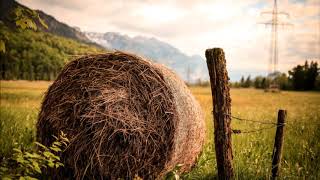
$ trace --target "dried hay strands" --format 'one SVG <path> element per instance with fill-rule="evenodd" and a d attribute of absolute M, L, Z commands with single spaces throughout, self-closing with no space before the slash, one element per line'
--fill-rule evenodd
<path fill-rule="evenodd" d="M 46 93 L 39 116 L 37 127 L 39 141 L 47 146 L 54 141 L 53 136 L 64 130 L 70 140 L 70 144 L 61 156 L 64 167 L 47 174 L 55 178 L 71 178 L 80 179 L 84 178 L 99 179 L 131 178 L 136 175 L 148 179 L 161 178 L 178 164 L 183 164 L 182 171 L 187 171 L 193 166 L 202 148 L 205 135 L 205 129 L 203 117 L 200 107 L 183 82 L 172 72 L 163 66 L 156 64 L 134 55 L 118 51 L 104 54 L 82 56 L 68 63 Z"/>

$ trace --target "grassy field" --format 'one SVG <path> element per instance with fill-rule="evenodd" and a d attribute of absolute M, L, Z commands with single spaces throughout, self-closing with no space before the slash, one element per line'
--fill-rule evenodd
<path fill-rule="evenodd" d="M 294 92 L 266 93 L 261 90 L 249 89 L 231 89 L 232 103 L 232 113 L 234 116 L 263 121 L 276 121 L 277 110 L 281 108 L 288 110 L 287 126 L 285 128 L 285 139 L 281 171 L 281 179 L 320 179 L 320 93 L 312 92 Z M 50 83 L 40 81 L 36 82 L 20 81 L 1 81 L 0 106 L 0 155 L 10 155 L 12 147 L 21 146 L 25 148 L 30 148 L 32 143 L 35 139 L 35 124 L 43 95 Z M 236 179 L 269 179 L 271 163 L 271 158 L 275 129 L 274 128 L 254 133 L 240 134 L 236 134 L 232 135 L 233 145 L 234 166 Z M 212 139 L 213 139 L 211 93 L 209 87 L 192 87 L 191 90 L 200 103 L 205 113 L 207 128 L 207 142 L 196 166 L 190 173 L 182 175 L 182 179 L 213 179 L 216 175 L 216 167 L 215 156 Z M 263 128 L 271 126 L 241 121 L 232 120 L 232 129 L 251 130 Z"/>

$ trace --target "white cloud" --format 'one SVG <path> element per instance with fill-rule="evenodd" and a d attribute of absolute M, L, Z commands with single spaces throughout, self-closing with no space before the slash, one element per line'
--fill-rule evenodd
<path fill-rule="evenodd" d="M 71 0 L 65 1 L 51 0 L 47 1 L 37 0 L 19 0 L 24 4 L 33 8 L 42 10 L 56 17 L 57 19 L 73 26 L 77 26 L 86 31 L 106 32 L 111 31 L 116 31 L 128 34 L 132 36 L 137 35 L 153 36 L 161 40 L 168 42 L 188 54 L 199 54 L 204 57 L 204 49 L 211 47 L 221 47 L 225 49 L 228 65 L 231 70 L 236 69 L 252 69 L 252 72 L 267 70 L 269 57 L 270 28 L 265 28 L 264 25 L 259 25 L 258 22 L 264 22 L 270 19 L 270 16 L 260 16 L 260 12 L 272 9 L 272 1 L 254 0 L 240 0 L 236 1 L 228 0 L 221 1 L 215 0 L 180 0 L 172 1 L 166 0 L 162 1 L 158 0 L 142 1 L 138 0 L 126 1 L 98 0 L 94 1 L 86 0 Z M 320 59 L 320 0 L 309 0 L 298 2 L 294 2 L 290 0 L 282 0 L 278 5 L 280 10 L 284 10 L 290 13 L 291 19 L 281 19 L 284 21 L 288 21 L 294 24 L 293 28 L 279 29 L 279 70 L 286 71 L 294 65 L 308 59 Z"/>

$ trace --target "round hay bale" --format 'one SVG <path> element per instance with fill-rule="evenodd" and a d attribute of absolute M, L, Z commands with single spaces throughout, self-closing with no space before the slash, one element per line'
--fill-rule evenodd
<path fill-rule="evenodd" d="M 40 142 L 49 146 L 54 140 L 53 135 L 57 135 L 61 131 L 67 134 L 70 144 L 61 155 L 61 159 L 66 167 L 46 173 L 55 178 L 71 178 L 80 179 L 84 178 L 101 179 L 131 178 L 137 175 L 140 177 L 150 179 L 161 178 L 178 164 L 183 164 L 181 171 L 187 171 L 191 169 L 201 151 L 205 136 L 205 128 L 203 115 L 199 105 L 182 80 L 177 77 L 173 72 L 161 65 L 155 64 L 140 57 L 119 51 L 104 54 L 90 55 L 77 58 L 66 65 L 60 74 L 48 90 L 43 101 L 37 125 L 37 135 Z"/>

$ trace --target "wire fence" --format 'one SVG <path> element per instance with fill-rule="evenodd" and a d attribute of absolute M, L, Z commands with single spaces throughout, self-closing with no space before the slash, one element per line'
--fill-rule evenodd
<path fill-rule="evenodd" d="M 284 125 L 283 123 L 282 125 L 272 126 L 258 129 L 250 130 L 246 130 L 232 129 L 232 133 L 237 134 L 253 133 L 260 132 L 266 130 L 271 129 L 275 127 L 285 126 Z"/>
<path fill-rule="evenodd" d="M 241 121 L 246 121 L 255 123 L 264 124 L 269 124 L 276 125 L 278 124 L 270 121 L 260 121 L 256 120 L 246 119 L 234 116 L 233 116 L 230 114 L 224 114 L 227 116 L 232 117 L 230 118 L 235 119 Z"/>
<path fill-rule="evenodd" d="M 270 120 L 258 120 L 248 119 L 241 117 L 234 116 L 230 114 L 224 114 L 225 116 L 229 116 L 231 119 L 239 121 L 255 123 L 259 124 L 268 125 L 272 125 L 270 126 L 257 129 L 252 129 L 246 130 L 248 129 L 243 130 L 237 129 L 231 129 L 232 133 L 235 134 L 244 134 L 260 132 L 266 130 L 272 129 L 276 127 L 279 127 L 289 125 L 290 127 L 290 124 L 286 123 L 279 123 L 273 122 Z M 309 125 L 315 125 L 320 126 L 320 122 L 308 122 Z"/>
<path fill-rule="evenodd" d="M 257 129 L 249 130 L 232 129 L 232 133 L 235 134 L 244 134 L 260 132 L 266 130 L 272 129 L 276 127 L 286 126 L 286 123 L 276 123 L 269 121 L 263 121 L 248 119 L 243 118 L 239 117 L 233 116 L 230 114 L 226 114 L 224 115 L 228 116 L 233 119 L 240 121 L 244 121 L 254 123 L 261 124 L 265 124 L 272 125 L 267 127 Z"/>

